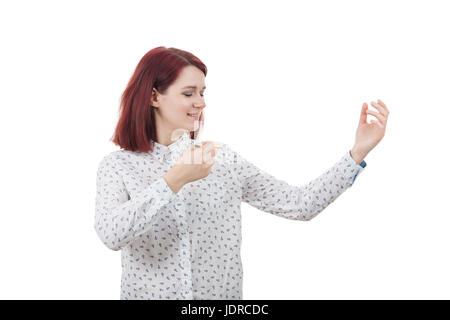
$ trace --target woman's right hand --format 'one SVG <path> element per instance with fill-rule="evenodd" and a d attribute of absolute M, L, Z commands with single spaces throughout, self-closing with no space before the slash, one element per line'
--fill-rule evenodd
<path fill-rule="evenodd" d="M 191 146 L 183 152 L 175 164 L 164 176 L 165 179 L 170 188 L 176 193 L 186 184 L 206 177 L 210 174 L 212 166 L 215 162 L 215 147 L 213 142 L 203 142 L 199 147 Z"/>

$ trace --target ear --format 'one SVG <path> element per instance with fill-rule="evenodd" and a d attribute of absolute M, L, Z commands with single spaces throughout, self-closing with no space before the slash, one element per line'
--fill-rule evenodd
<path fill-rule="evenodd" d="M 152 88 L 152 92 L 151 105 L 154 107 L 158 108 L 159 106 L 159 95 L 158 91 L 154 88 Z"/>

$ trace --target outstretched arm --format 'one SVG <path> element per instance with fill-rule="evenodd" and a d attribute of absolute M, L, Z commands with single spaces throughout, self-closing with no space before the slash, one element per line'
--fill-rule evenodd
<path fill-rule="evenodd" d="M 357 164 L 350 155 L 350 151 L 347 151 L 338 162 L 321 175 L 312 181 L 301 186 L 293 186 L 282 180 L 278 179 L 257 167 L 234 151 L 227 146 L 226 147 L 232 155 L 232 167 L 234 172 L 240 181 L 242 186 L 242 201 L 247 203 L 263 211 L 277 215 L 288 219 L 299 220 L 310 220 L 317 215 L 354 183 L 356 176 L 365 169 L 365 162 L 361 165 Z"/>

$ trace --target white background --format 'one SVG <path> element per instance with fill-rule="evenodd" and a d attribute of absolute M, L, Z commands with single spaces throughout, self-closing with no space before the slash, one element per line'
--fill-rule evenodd
<path fill-rule="evenodd" d="M 449 213 L 448 130 L 450 75 L 450 11 L 445 1 L 357 1 L 41 1 L 4 1 L 0 3 L 1 57 L 0 62 L 1 134 L 0 299 L 120 299 L 120 254 L 103 245 L 94 230 L 95 185 L 97 166 L 104 155 L 119 148 L 109 141 L 118 118 L 119 98 L 140 58 L 155 46 L 175 47 L 192 52 L 208 66 L 204 139 L 224 142 L 262 169 L 292 184 L 300 186 L 322 174 L 352 148 L 362 103 L 381 99 L 388 107 L 390 114 L 385 137 L 366 158 L 367 166 L 351 187 L 310 222 L 288 220 L 258 210 L 246 204 L 242 205 L 243 237 L 244 299 L 450 299 Z"/>

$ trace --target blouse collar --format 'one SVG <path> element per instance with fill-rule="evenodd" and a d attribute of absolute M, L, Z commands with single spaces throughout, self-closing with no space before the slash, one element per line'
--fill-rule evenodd
<path fill-rule="evenodd" d="M 158 143 L 154 140 L 154 145 L 153 152 L 150 153 L 155 157 L 161 162 L 174 163 L 185 149 L 193 143 L 193 141 L 190 136 L 189 131 L 185 131 L 182 136 L 178 138 L 178 139 L 167 146 Z"/>

